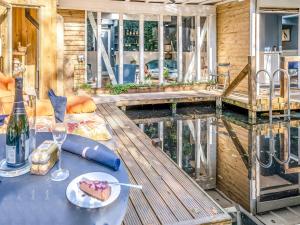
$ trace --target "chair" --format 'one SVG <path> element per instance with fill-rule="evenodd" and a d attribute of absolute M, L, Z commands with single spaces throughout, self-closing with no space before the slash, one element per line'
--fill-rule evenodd
<path fill-rule="evenodd" d="M 124 64 L 123 67 L 123 82 L 124 84 L 129 83 L 135 83 L 136 81 L 136 73 L 137 65 L 135 64 Z M 114 70 L 116 79 L 118 83 L 120 83 L 119 76 L 119 65 L 115 65 Z"/>
<path fill-rule="evenodd" d="M 225 70 L 227 71 L 219 74 L 218 73 L 214 74 L 209 74 L 209 81 L 213 83 L 214 85 L 214 89 L 219 89 L 219 88 L 223 90 L 224 92 L 226 88 L 227 88 L 230 83 L 230 70 L 231 64 L 229 63 L 221 63 L 217 64 L 217 67 L 222 69 L 223 71 Z M 221 77 L 225 78 L 224 79 L 224 84 L 222 85 L 218 84 L 218 79 Z"/>

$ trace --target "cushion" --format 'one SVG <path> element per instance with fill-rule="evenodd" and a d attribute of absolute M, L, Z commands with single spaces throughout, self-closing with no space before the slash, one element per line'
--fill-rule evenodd
<path fill-rule="evenodd" d="M 67 98 L 67 113 L 69 114 L 82 113 L 86 113 L 95 112 L 96 108 L 97 108 L 95 103 L 94 103 L 93 99 L 87 96 L 71 96 Z"/>
<path fill-rule="evenodd" d="M 12 91 L 14 88 L 14 79 L 12 77 L 6 76 L 0 72 L 0 89 Z"/>
<path fill-rule="evenodd" d="M 0 88 L 0 98 L 14 96 L 14 93 L 10 91 L 6 90 L 4 90 Z"/>

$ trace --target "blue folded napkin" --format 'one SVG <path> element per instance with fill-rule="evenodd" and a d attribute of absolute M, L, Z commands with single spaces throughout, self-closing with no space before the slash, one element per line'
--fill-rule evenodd
<path fill-rule="evenodd" d="M 0 126 L 4 125 L 5 119 L 7 116 L 8 115 L 0 115 Z"/>
<path fill-rule="evenodd" d="M 55 117 L 56 122 L 63 122 L 64 120 L 65 113 L 66 109 L 67 102 L 67 98 L 62 96 L 57 96 L 51 88 L 48 92 L 48 95 L 52 105 L 53 109 L 54 109 Z"/>
<path fill-rule="evenodd" d="M 62 146 L 62 149 L 69 152 L 79 155 L 89 160 L 92 160 L 110 168 L 116 171 L 119 169 L 120 164 L 120 160 L 110 149 L 103 145 L 97 142 L 87 138 L 76 135 L 70 134 L 69 133 L 65 141 Z"/>

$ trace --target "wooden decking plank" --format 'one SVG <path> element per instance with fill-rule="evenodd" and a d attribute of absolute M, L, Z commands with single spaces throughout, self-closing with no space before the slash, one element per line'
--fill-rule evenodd
<path fill-rule="evenodd" d="M 140 220 L 136 211 L 134 207 L 131 199 L 129 199 L 128 204 L 128 208 L 123 222 L 124 224 L 125 225 L 135 225 L 142 224 L 141 220 Z M 131 195 L 133 195 L 132 193 Z"/>
<path fill-rule="evenodd" d="M 130 189 L 130 199 L 133 206 L 132 208 L 128 209 L 129 210 L 127 211 L 134 210 L 140 219 L 140 223 L 135 223 L 138 224 L 151 224 L 155 225 L 160 223 L 150 204 L 149 203 L 141 190 L 134 189 Z M 135 180 L 131 174 L 130 170 L 128 169 L 126 165 L 125 166 L 128 172 L 129 179 L 132 184 L 138 184 Z M 127 214 L 124 218 L 126 219 Z M 123 158 L 120 155 L 121 159 Z M 131 213 L 134 214 L 134 213 L 135 212 Z"/>
<path fill-rule="evenodd" d="M 141 169 L 139 165 L 128 151 L 126 146 L 123 145 L 118 135 L 116 135 L 115 138 L 118 145 L 118 151 L 122 158 L 124 163 L 125 163 L 137 182 L 141 185 L 143 185 L 143 192 L 147 200 L 153 209 L 162 224 L 167 224 L 174 223 L 178 221 L 177 219 L 155 188 L 146 175 Z M 113 128 L 115 133 L 118 133 L 119 128 L 105 110 L 105 109 L 100 106 L 98 108 L 103 116 L 105 117 L 109 123 Z"/>
<path fill-rule="evenodd" d="M 183 221 L 193 219 L 191 214 L 175 195 L 171 194 L 172 191 L 161 178 L 161 177 L 153 168 L 149 163 L 147 159 L 142 155 L 127 136 L 125 132 L 121 129 L 117 129 L 116 132 L 119 137 L 132 155 L 138 163 L 140 167 L 148 177 L 153 184 L 153 185 L 172 211 L 173 213 L 179 221 Z M 116 125 L 120 125 L 118 120 L 113 111 L 108 111 L 108 113 L 114 121 L 111 125 L 116 128 Z"/>
<path fill-rule="evenodd" d="M 182 203 L 189 211 L 195 218 L 202 217 L 205 213 L 205 209 L 184 189 L 183 184 L 180 184 L 168 170 L 164 166 L 153 154 L 148 148 L 148 146 L 146 146 L 132 133 L 132 129 L 126 128 L 123 123 L 124 120 L 120 120 L 120 118 L 115 118 L 116 122 L 119 123 L 130 140 L 134 140 L 134 144 L 136 147 L 143 155 L 148 160 L 150 165 L 156 170 L 158 174 L 160 174 L 165 182 L 169 187 Z M 112 117 L 114 114 L 113 109 L 108 106 L 106 107 L 104 106 L 109 112 Z"/>
<path fill-rule="evenodd" d="M 176 163 L 169 159 L 165 153 L 156 149 L 152 146 L 151 141 L 144 133 L 140 131 L 138 127 L 123 114 L 115 105 L 109 104 L 111 108 L 115 108 L 116 113 L 118 113 L 122 117 L 124 122 L 126 122 L 125 126 L 130 127 L 135 133 L 139 139 L 144 141 L 145 145 L 149 147 L 153 147 L 153 153 L 161 162 L 174 176 L 181 184 L 185 184 L 186 189 L 188 193 L 194 197 L 197 201 L 200 204 L 206 209 L 206 213 L 211 216 L 215 215 L 222 212 L 224 213 L 211 199 L 208 195 L 203 192 L 199 192 L 199 186 L 181 170 L 178 170 Z M 208 199 L 205 204 L 203 199 Z"/>

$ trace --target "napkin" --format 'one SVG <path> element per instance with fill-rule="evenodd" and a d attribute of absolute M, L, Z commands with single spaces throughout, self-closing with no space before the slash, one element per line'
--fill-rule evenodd
<path fill-rule="evenodd" d="M 76 135 L 69 134 L 66 139 L 62 146 L 62 149 L 69 152 L 79 155 L 80 155 L 84 158 L 95 161 L 96 162 L 108 167 L 116 171 L 119 169 L 120 164 L 120 160 L 110 149 L 103 145 L 97 142 L 87 138 Z"/>
<path fill-rule="evenodd" d="M 52 105 L 53 109 L 54 109 L 55 117 L 56 122 L 63 122 L 64 120 L 65 112 L 66 110 L 67 98 L 62 96 L 57 96 L 51 88 L 48 92 L 48 95 Z"/>
<path fill-rule="evenodd" d="M 7 116 L 8 115 L 0 115 L 0 126 L 4 125 L 5 119 Z"/>

